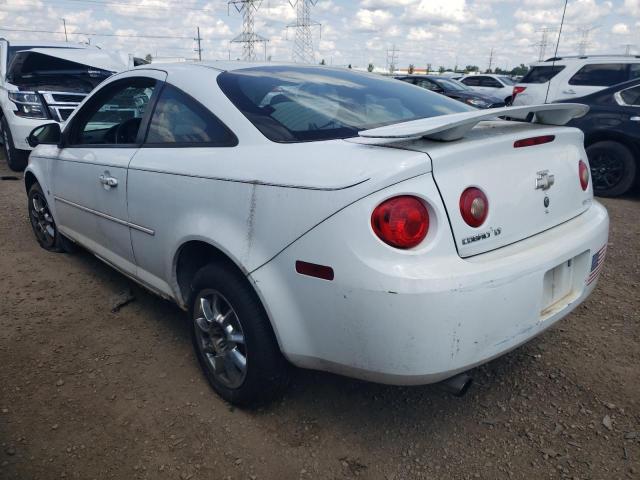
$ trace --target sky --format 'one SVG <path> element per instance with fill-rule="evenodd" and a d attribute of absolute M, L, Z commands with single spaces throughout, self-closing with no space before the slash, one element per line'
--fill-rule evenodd
<path fill-rule="evenodd" d="M 322 24 L 322 28 L 313 28 L 316 62 L 324 59 L 327 64 L 366 67 L 370 62 L 381 69 L 387 66 L 389 49 L 397 48 L 397 67 L 413 65 L 420 69 L 431 63 L 431 68 L 476 65 L 485 70 L 491 61 L 493 67 L 510 68 L 521 63 L 528 64 L 538 59 L 542 28 L 559 28 L 565 0 L 317 0 L 311 11 L 313 20 Z M 223 0 L 0 0 L 0 35 L 12 40 L 65 40 L 64 33 L 38 33 L 6 30 L 36 30 L 62 32 L 64 17 L 70 41 L 91 42 L 104 48 L 144 56 L 149 53 L 158 59 L 194 58 L 196 27 L 200 27 L 204 59 L 234 59 L 241 56 L 241 46 L 229 42 L 242 30 L 242 15 Z M 586 53 L 625 53 L 628 43 L 631 53 L 640 53 L 640 0 L 569 0 L 558 53 L 562 55 L 577 54 L 579 44 L 588 29 Z M 294 31 L 286 26 L 295 20 L 295 11 L 288 0 L 263 0 L 256 14 L 255 32 L 269 39 L 266 53 L 272 60 L 291 61 Z M 558 33 L 550 33 L 545 57 L 553 56 Z M 159 36 L 172 38 L 132 38 L 121 35 Z M 121 36 L 100 36 L 96 34 L 108 34 Z"/>

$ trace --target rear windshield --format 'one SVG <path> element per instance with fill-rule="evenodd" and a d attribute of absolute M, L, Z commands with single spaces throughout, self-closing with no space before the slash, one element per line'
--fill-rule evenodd
<path fill-rule="evenodd" d="M 531 69 L 523 78 L 519 83 L 537 84 L 546 83 L 554 77 L 561 71 L 566 67 L 564 66 L 556 65 L 554 66 L 536 66 Z"/>
<path fill-rule="evenodd" d="M 510 85 L 515 85 L 515 83 L 511 78 L 504 76 L 499 76 L 500 80 L 506 85 L 512 86 Z"/>
<path fill-rule="evenodd" d="M 269 66 L 242 69 L 221 73 L 218 77 L 218 83 L 221 89 L 240 111 L 270 140 L 278 142 L 299 142 L 356 137 L 359 131 L 395 123 L 473 110 L 462 103 L 397 80 L 376 75 L 323 67 Z"/>

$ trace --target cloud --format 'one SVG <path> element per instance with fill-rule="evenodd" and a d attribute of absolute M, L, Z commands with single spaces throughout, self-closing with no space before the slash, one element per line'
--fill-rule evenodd
<path fill-rule="evenodd" d="M 356 12 L 354 23 L 354 28 L 363 31 L 376 31 L 390 23 L 393 18 L 392 14 L 389 11 L 380 9 L 376 10 L 361 9 Z"/>
<path fill-rule="evenodd" d="M 640 0 L 624 0 L 624 4 L 621 10 L 622 14 L 628 14 L 634 16 L 640 16 Z"/>
<path fill-rule="evenodd" d="M 627 24 L 623 23 L 617 23 L 612 27 L 611 32 L 615 34 L 621 35 L 625 35 L 629 33 L 629 28 Z"/>
<path fill-rule="evenodd" d="M 431 39 L 435 36 L 433 32 L 425 29 L 421 27 L 411 27 L 407 36 L 408 40 L 418 41 Z"/>

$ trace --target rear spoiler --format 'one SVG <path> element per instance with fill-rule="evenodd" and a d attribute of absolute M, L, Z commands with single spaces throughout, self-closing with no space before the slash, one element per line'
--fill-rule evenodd
<path fill-rule="evenodd" d="M 531 114 L 533 123 L 549 125 L 563 125 L 572 119 L 584 116 L 590 108 L 586 105 L 571 103 L 560 103 L 552 104 L 494 108 L 438 116 L 384 126 L 359 132 L 359 136 L 371 140 L 362 143 L 382 144 L 421 138 L 444 141 L 450 141 L 460 139 L 478 123 L 487 120 L 496 120 L 500 117 L 507 117 L 519 120 L 526 120 Z"/>

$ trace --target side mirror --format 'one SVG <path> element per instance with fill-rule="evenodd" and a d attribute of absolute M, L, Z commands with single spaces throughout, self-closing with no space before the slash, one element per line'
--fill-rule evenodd
<path fill-rule="evenodd" d="M 40 144 L 60 144 L 62 135 L 61 132 L 60 124 L 56 123 L 49 123 L 37 127 L 32 130 L 27 139 L 28 144 L 33 148 Z"/>

